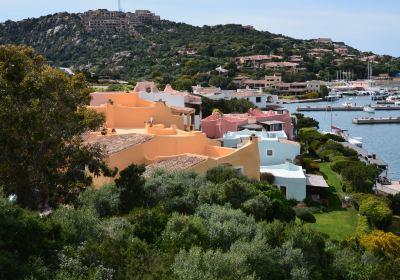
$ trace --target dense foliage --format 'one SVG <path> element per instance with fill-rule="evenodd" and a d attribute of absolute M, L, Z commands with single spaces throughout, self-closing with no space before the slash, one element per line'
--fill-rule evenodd
<path fill-rule="evenodd" d="M 0 239 L 4 240 L 0 245 L 0 279 L 186 279 L 367 279 L 396 279 L 400 272 L 392 269 L 398 263 L 397 236 L 376 232 L 358 237 L 341 244 L 333 243 L 325 236 L 304 226 L 284 222 L 275 211 L 275 204 L 288 205 L 279 191 L 273 187 L 248 180 L 235 171 L 224 167 L 215 168 L 204 175 L 187 172 L 168 173 L 160 170 L 147 179 L 141 177 L 142 169 L 132 166 L 122 173 L 121 181 L 133 186 L 143 185 L 142 206 L 131 204 L 129 209 L 122 207 L 124 190 L 116 185 L 109 185 L 99 190 L 90 189 L 82 193 L 76 205 L 58 208 L 49 216 L 41 216 L 13 205 L 4 198 L 0 197 L 0 221 L 3 226 L 0 231 Z M 306 217 L 312 215 L 298 212 L 299 216 Z M 225 181 L 226 176 L 230 176 L 231 180 Z"/>
<path fill-rule="evenodd" d="M 103 116 L 85 108 L 90 101 L 90 96 L 82 75 L 68 77 L 63 73 L 48 66 L 44 58 L 35 54 L 32 48 L 12 46 L 0 46 L 0 186 L 4 186 L 6 194 L 16 194 L 18 203 L 24 206 L 35 208 L 56 204 L 61 201 L 68 201 L 83 188 L 91 184 L 91 178 L 87 173 L 86 167 L 93 173 L 98 174 L 102 171 L 110 174 L 102 159 L 102 153 L 99 147 L 83 145 L 81 135 L 86 132 L 98 128 L 103 122 Z"/>

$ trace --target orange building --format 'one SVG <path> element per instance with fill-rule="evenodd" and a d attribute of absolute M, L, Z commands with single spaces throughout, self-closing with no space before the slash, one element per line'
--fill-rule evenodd
<path fill-rule="evenodd" d="M 112 129 L 121 128 L 143 128 L 147 123 L 162 124 L 167 126 L 176 125 L 178 129 L 184 129 L 189 130 L 192 126 L 191 120 L 194 118 L 191 116 L 195 114 L 195 109 L 183 107 L 175 107 L 173 108 L 169 107 L 162 101 L 157 102 L 147 101 L 140 98 L 136 92 L 97 92 L 91 94 L 92 98 L 89 108 L 94 110 L 99 113 L 103 113 L 106 118 L 105 126 Z M 186 116 L 187 120 L 185 126 L 182 116 Z"/>
<path fill-rule="evenodd" d="M 228 165 L 236 169 L 241 170 L 243 174 L 251 178 L 258 180 L 260 179 L 260 163 L 257 136 L 251 139 L 241 147 L 237 149 L 222 147 L 218 141 L 208 139 L 204 133 L 195 131 L 188 132 L 177 129 L 174 125 L 167 129 L 164 125 L 148 125 L 143 129 L 116 129 L 116 132 L 105 135 L 98 133 L 93 133 L 86 137 L 85 142 L 88 144 L 98 144 L 103 147 L 107 155 L 106 161 L 111 168 L 117 167 L 120 172 L 131 164 L 146 164 L 146 175 L 150 174 L 153 169 L 160 168 L 174 170 L 189 169 L 201 173 L 205 172 L 209 169 L 221 165 Z M 94 177 L 94 183 L 95 187 L 101 187 L 103 184 L 112 182 L 114 178 Z"/>

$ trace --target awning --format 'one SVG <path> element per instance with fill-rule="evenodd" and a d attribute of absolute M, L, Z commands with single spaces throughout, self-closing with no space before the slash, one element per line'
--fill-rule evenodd
<path fill-rule="evenodd" d="M 172 113 L 177 114 L 195 114 L 195 108 L 183 107 L 172 106 L 170 107 L 172 112 Z"/>
<path fill-rule="evenodd" d="M 306 177 L 306 185 L 308 186 L 322 188 L 329 188 L 329 186 L 323 176 L 315 175 L 311 175 L 307 174 Z"/>

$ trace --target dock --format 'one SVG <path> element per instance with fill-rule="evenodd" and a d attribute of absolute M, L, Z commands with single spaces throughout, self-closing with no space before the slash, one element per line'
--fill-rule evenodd
<path fill-rule="evenodd" d="M 375 118 L 371 117 L 369 118 L 353 118 L 352 122 L 354 123 L 352 124 L 360 124 L 358 125 L 367 124 L 399 124 L 400 122 L 400 117 L 387 117 Z"/>
<path fill-rule="evenodd" d="M 371 154 L 365 149 L 354 145 L 347 142 L 338 142 L 345 147 L 350 148 L 356 151 L 357 152 L 359 157 L 365 161 L 370 164 L 374 164 L 378 166 L 380 168 L 385 170 L 388 166 L 388 164 L 376 154 Z"/>
<path fill-rule="evenodd" d="M 386 184 L 380 183 L 382 182 L 377 182 L 376 186 L 378 194 L 379 193 L 385 195 L 395 195 L 398 193 L 400 193 L 400 182 L 396 181 L 391 181 L 390 184 L 384 183 Z"/>
<path fill-rule="evenodd" d="M 297 111 L 301 112 L 322 111 L 329 111 L 327 112 L 336 111 L 363 111 L 365 106 L 308 106 L 304 107 L 297 107 Z M 387 105 L 389 106 L 373 106 L 371 107 L 377 111 L 381 111 L 400 110 L 400 106 L 393 106 Z"/>

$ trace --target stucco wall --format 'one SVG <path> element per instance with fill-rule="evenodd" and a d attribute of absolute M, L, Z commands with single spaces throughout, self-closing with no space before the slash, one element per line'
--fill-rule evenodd
<path fill-rule="evenodd" d="M 275 181 L 274 183 L 279 189 L 281 185 L 282 186 L 287 186 L 287 194 L 286 198 L 289 199 L 295 199 L 299 201 L 303 201 L 306 197 L 306 179 L 304 178 L 289 178 L 275 177 Z"/>
<path fill-rule="evenodd" d="M 221 164 L 228 164 L 234 167 L 243 167 L 244 174 L 249 177 L 259 180 L 260 176 L 259 168 L 258 145 L 258 141 L 253 141 L 246 146 L 240 149 L 232 149 L 215 146 L 209 146 L 210 142 L 203 133 L 195 133 L 191 136 L 156 136 L 152 139 L 142 144 L 133 146 L 113 154 L 108 157 L 107 161 L 110 167 L 117 167 L 120 172 L 132 163 L 139 164 L 149 164 L 155 161 L 160 157 L 175 156 L 185 154 L 201 155 L 208 157 L 208 159 L 192 168 L 195 171 L 202 173 Z M 95 187 L 100 187 L 105 183 L 113 182 L 112 178 L 97 177 L 94 181 Z"/>
<path fill-rule="evenodd" d="M 288 160 L 293 160 L 296 156 L 300 154 L 300 145 L 293 143 L 288 143 L 277 141 L 271 141 L 263 140 L 259 142 L 260 161 L 262 166 L 277 165 L 285 163 Z M 272 156 L 267 156 L 267 150 L 272 150 Z"/>

